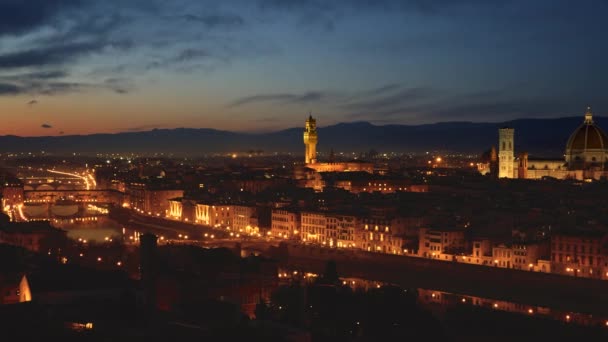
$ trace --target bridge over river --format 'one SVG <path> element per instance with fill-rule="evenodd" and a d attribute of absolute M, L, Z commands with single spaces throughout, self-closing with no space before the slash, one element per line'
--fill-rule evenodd
<path fill-rule="evenodd" d="M 52 189 L 46 189 L 44 190 L 28 190 L 24 191 L 24 203 L 55 203 L 61 200 L 70 200 L 79 203 L 114 204 L 119 205 L 123 203 L 124 193 L 114 190 L 74 190 Z"/>

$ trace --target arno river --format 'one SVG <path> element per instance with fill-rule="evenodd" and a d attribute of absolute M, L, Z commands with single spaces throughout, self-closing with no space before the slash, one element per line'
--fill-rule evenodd
<path fill-rule="evenodd" d="M 105 237 L 114 238 L 122 238 L 123 234 L 123 225 L 122 225 L 106 216 L 92 216 L 92 217 L 68 219 L 53 219 L 52 224 L 56 227 L 67 231 L 67 236 L 75 240 L 79 238 L 93 242 L 94 241 L 99 242 L 104 241 Z"/>
<path fill-rule="evenodd" d="M 428 289 L 417 289 L 420 303 L 435 312 L 459 305 L 468 305 L 532 316 L 541 317 L 573 324 L 604 326 L 608 329 L 608 315 L 601 316 L 553 309 L 546 307 L 542 307 L 487 298 L 456 294 Z M 67 231 L 68 236 L 73 239 L 85 239 L 92 242 L 102 242 L 108 239 L 123 239 L 128 242 L 139 232 L 135 227 L 121 224 L 104 215 L 88 216 L 89 217 L 63 219 L 55 218 L 51 220 L 53 225 Z M 354 287 L 370 288 L 386 284 L 366 279 L 349 278 L 344 280 L 344 284 Z M 280 280 L 284 283 L 288 282 L 295 270 L 288 267 L 282 267 L 279 274 Z M 167 231 L 167 238 L 176 238 L 178 233 Z M 301 274 L 306 274 L 306 270 L 296 270 Z"/>

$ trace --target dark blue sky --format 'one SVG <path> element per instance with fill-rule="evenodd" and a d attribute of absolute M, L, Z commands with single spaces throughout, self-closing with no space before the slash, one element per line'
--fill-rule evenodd
<path fill-rule="evenodd" d="M 563 0 L 331 0 L 236 0 L 232 1 L 162 0 L 0 0 L 0 107 L 3 113 L 13 114 L 0 129 L 0 134 L 43 135 L 144 130 L 149 128 L 202 127 L 247 131 L 271 130 L 301 125 L 310 110 L 318 117 L 320 125 L 363 120 L 379 124 L 395 123 L 414 124 L 447 121 L 499 121 L 524 117 L 550 117 L 582 115 L 587 104 L 593 106 L 597 115 L 606 115 L 608 108 L 605 85 L 608 74 L 606 28 L 608 0 L 567 1 Z"/>

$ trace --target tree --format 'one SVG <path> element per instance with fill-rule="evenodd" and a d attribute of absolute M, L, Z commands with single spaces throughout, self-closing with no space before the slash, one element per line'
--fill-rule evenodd
<path fill-rule="evenodd" d="M 336 262 L 332 260 L 329 260 L 326 264 L 324 273 L 319 281 L 320 284 L 329 285 L 339 285 L 340 283 L 339 275 L 338 275 Z"/>

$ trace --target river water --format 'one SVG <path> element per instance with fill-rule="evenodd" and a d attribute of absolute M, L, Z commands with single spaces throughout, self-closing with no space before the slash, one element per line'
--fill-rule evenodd
<path fill-rule="evenodd" d="M 428 289 L 417 289 L 419 302 L 434 311 L 440 311 L 458 305 L 466 305 L 489 308 L 501 311 L 506 311 L 523 315 L 538 316 L 570 323 L 584 325 L 604 325 L 608 330 L 608 314 L 603 316 L 595 316 L 583 313 L 560 311 L 545 307 L 534 306 L 521 303 L 516 303 L 494 299 L 456 294 Z M 104 215 L 79 218 L 61 219 L 52 219 L 53 225 L 66 231 L 69 238 L 101 242 L 107 239 L 123 239 L 127 241 L 133 241 L 138 234 L 137 228 L 126 226 L 115 221 Z M 380 286 L 387 285 L 373 280 L 350 278 L 344 280 L 344 284 L 353 287 L 363 287 L 367 289 Z M 284 283 L 289 281 L 296 274 L 310 274 L 304 270 L 280 269 L 279 280 Z"/>
<path fill-rule="evenodd" d="M 123 225 L 122 225 L 106 216 L 90 216 L 90 217 L 63 219 L 52 219 L 51 222 L 56 227 L 67 231 L 68 237 L 76 240 L 80 238 L 85 240 L 99 242 L 103 241 L 107 238 L 122 238 L 123 234 Z M 125 228 L 125 234 L 127 231 L 125 226 Z"/>

